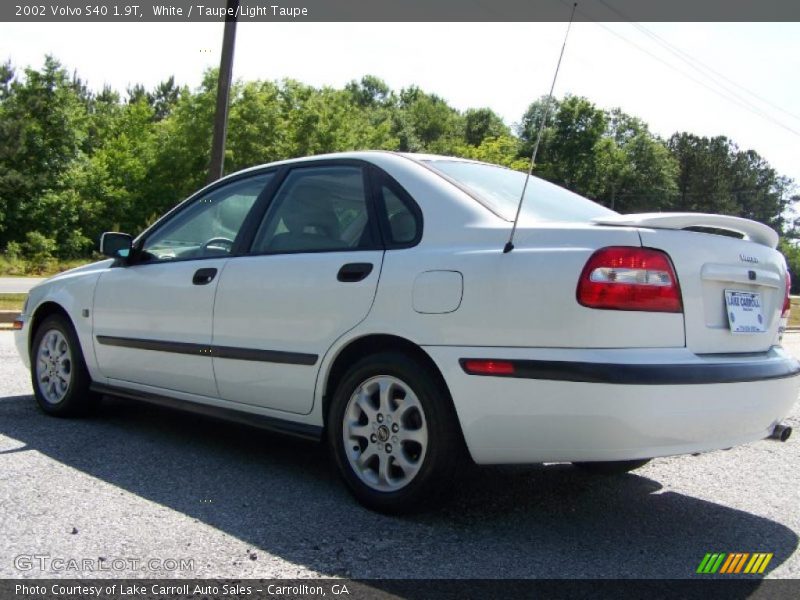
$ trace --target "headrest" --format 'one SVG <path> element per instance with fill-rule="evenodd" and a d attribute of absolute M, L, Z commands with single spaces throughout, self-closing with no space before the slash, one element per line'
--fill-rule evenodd
<path fill-rule="evenodd" d="M 217 217 L 222 227 L 234 232 L 238 231 L 247 215 L 253 203 L 251 198 L 245 197 L 240 197 L 236 198 L 229 198 L 222 201 L 217 208 Z"/>
<path fill-rule="evenodd" d="M 289 231 L 294 234 L 308 233 L 322 235 L 336 239 L 340 236 L 339 222 L 331 205 L 329 196 L 317 186 L 304 183 L 301 183 L 292 189 L 292 195 L 282 215 L 285 224 Z"/>

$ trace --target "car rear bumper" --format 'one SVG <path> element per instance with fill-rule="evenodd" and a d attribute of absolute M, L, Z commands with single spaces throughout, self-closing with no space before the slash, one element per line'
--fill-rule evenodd
<path fill-rule="evenodd" d="M 765 438 L 789 411 L 797 398 L 800 381 L 800 364 L 777 346 L 764 353 L 741 355 L 695 355 L 685 349 L 593 350 L 458 347 L 429 346 L 424 348 L 439 366 L 450 389 L 469 450 L 476 462 L 484 464 L 565 461 L 614 461 L 699 452 L 725 448 Z M 514 365 L 514 375 L 488 376 L 466 374 L 463 364 L 465 359 L 491 359 L 509 361 Z"/>

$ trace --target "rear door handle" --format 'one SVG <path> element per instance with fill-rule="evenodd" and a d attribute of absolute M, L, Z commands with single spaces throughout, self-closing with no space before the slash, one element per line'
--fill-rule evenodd
<path fill-rule="evenodd" d="M 198 270 L 194 274 L 192 282 L 195 285 L 206 285 L 212 281 L 215 277 L 217 273 L 217 268 L 203 268 Z"/>
<path fill-rule="evenodd" d="M 349 263 L 342 266 L 338 273 L 337 278 L 339 282 L 358 282 L 364 280 L 373 271 L 373 264 L 369 263 Z"/>

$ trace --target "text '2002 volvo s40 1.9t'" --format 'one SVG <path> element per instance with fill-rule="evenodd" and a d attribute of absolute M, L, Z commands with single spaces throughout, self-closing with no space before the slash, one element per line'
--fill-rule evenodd
<path fill-rule="evenodd" d="M 540 179 L 530 179 L 512 252 L 503 253 L 526 175 L 502 167 L 447 157 L 376 152 L 355 152 L 279 162 L 242 171 L 209 185 L 172 210 L 135 239 L 120 233 L 104 233 L 100 248 L 110 259 L 57 275 L 32 290 L 15 333 L 19 352 L 31 368 L 36 399 L 46 413 L 65 416 L 86 412 L 103 393 L 163 403 L 326 441 L 348 487 L 361 502 L 377 510 L 396 512 L 423 507 L 446 491 L 462 456 L 483 464 L 569 461 L 595 471 L 624 472 L 653 457 L 709 451 L 790 433 L 780 422 L 797 398 L 800 365 L 779 347 L 788 309 L 789 276 L 773 230 L 757 222 L 726 216 L 673 213 L 622 215 Z"/>

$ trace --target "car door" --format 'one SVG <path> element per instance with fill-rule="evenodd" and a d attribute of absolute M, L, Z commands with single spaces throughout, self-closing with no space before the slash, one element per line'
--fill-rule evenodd
<path fill-rule="evenodd" d="M 269 172 L 226 181 L 191 200 L 138 240 L 129 262 L 110 269 L 99 278 L 95 293 L 93 317 L 94 347 L 100 371 L 116 385 L 143 384 L 167 390 L 216 397 L 217 393 L 210 353 L 213 307 L 218 282 L 231 253 L 237 249 L 237 241 L 246 218 L 273 175 Z"/>
<path fill-rule="evenodd" d="M 219 281 L 214 313 L 214 366 L 220 397 L 226 400 L 306 415 L 312 408 L 316 377 L 320 360 L 336 339 L 364 319 L 370 310 L 376 291 L 383 258 L 383 252 L 365 167 L 353 161 L 325 161 L 299 165 L 284 172 L 252 242 L 250 254 L 231 259 Z"/>

